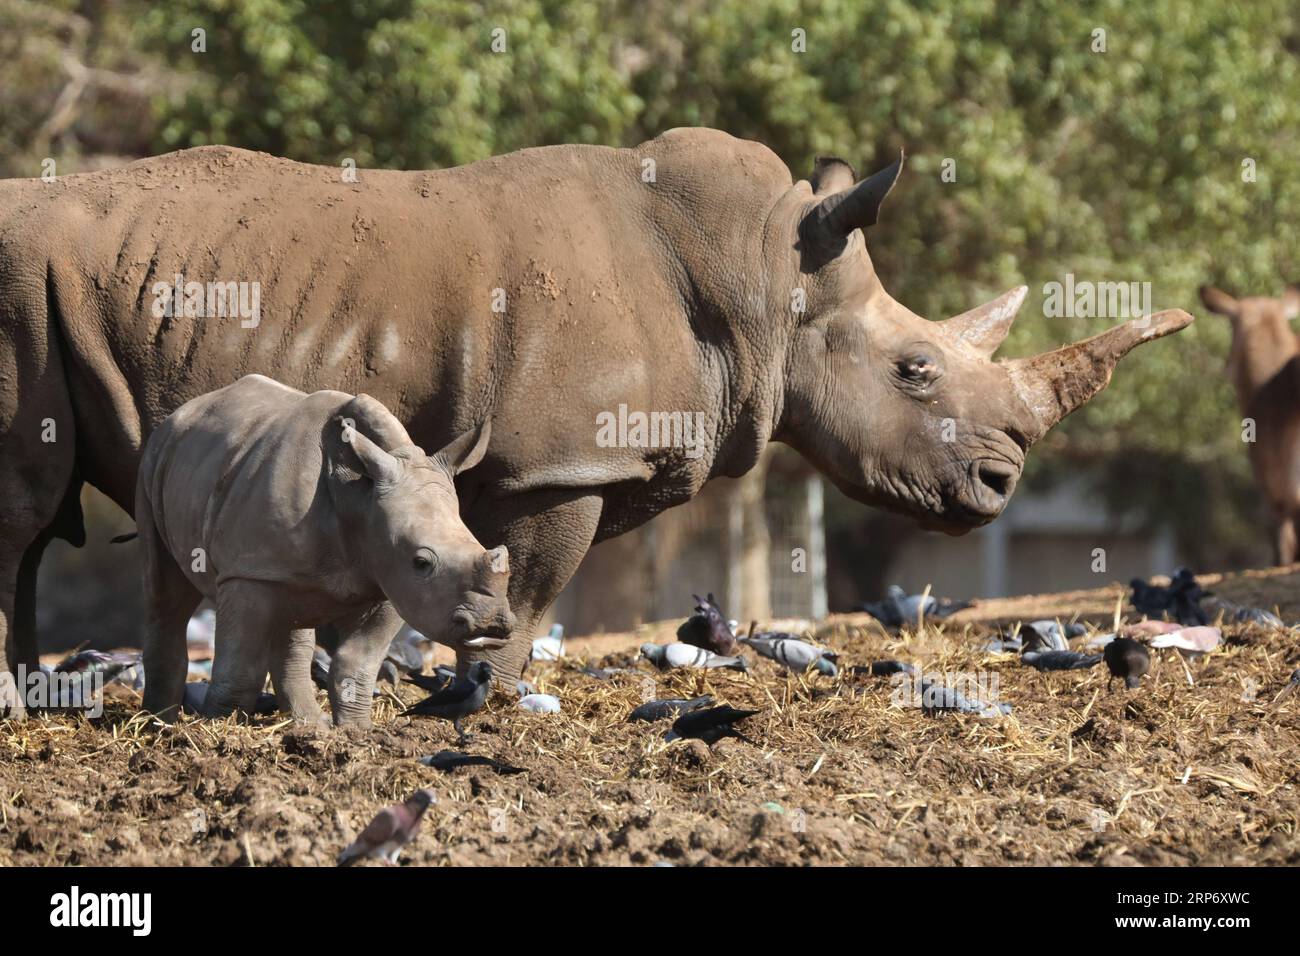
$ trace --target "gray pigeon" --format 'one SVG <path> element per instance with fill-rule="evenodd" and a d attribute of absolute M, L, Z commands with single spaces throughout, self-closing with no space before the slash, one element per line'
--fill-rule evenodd
<path fill-rule="evenodd" d="M 969 602 L 957 602 L 947 598 L 937 598 L 932 595 L 908 595 L 899 585 L 890 585 L 887 589 L 886 596 L 882 601 L 865 603 L 859 606 L 889 628 L 905 625 L 915 625 L 919 618 L 930 617 L 943 619 L 961 610 L 971 606 Z"/>
<path fill-rule="evenodd" d="M 747 671 L 748 666 L 744 658 L 719 655 L 705 649 L 683 643 L 677 642 L 664 645 L 658 645 L 651 643 L 642 644 L 640 650 L 642 656 L 661 670 L 680 668 L 724 668 Z"/>
<path fill-rule="evenodd" d="M 977 714 L 982 717 L 994 717 L 1010 713 L 1012 709 L 1009 703 L 1002 702 L 987 704 L 981 701 L 969 699 L 954 688 L 928 681 L 921 680 L 921 707 L 924 712 L 932 714 L 941 711 L 954 711 Z"/>
<path fill-rule="evenodd" d="M 693 699 L 664 699 L 649 701 L 638 706 L 628 716 L 627 721 L 647 721 L 651 722 L 710 706 L 714 703 L 714 699 L 707 694 Z"/>
<path fill-rule="evenodd" d="M 381 810 L 351 844 L 340 853 L 337 861 L 339 866 L 348 866 L 364 858 L 381 858 L 387 866 L 395 865 L 403 848 L 413 840 L 419 828 L 423 816 L 429 806 L 437 802 L 436 795 L 430 790 L 421 788 L 403 802 Z"/>
<path fill-rule="evenodd" d="M 834 677 L 838 674 L 835 662 L 838 656 L 834 652 L 780 633 L 764 633 L 751 637 L 741 638 L 740 642 L 751 648 L 761 656 L 774 660 L 791 670 L 801 674 L 811 667 L 828 677 Z"/>
<path fill-rule="evenodd" d="M 329 673 L 332 661 L 329 653 L 319 646 L 314 649 L 310 671 L 311 679 L 320 689 L 329 689 Z"/>
<path fill-rule="evenodd" d="M 491 689 L 492 671 L 490 663 L 486 661 L 477 661 L 471 664 L 467 673 L 463 678 L 458 678 L 446 687 L 402 712 L 399 716 L 430 716 L 452 721 L 462 744 L 471 738 L 461 729 L 461 721 L 466 717 L 480 710 L 485 704 Z"/>
<path fill-rule="evenodd" d="M 856 665 L 851 668 L 851 673 L 856 676 L 864 676 L 868 675 L 873 677 L 890 676 L 901 673 L 915 676 L 917 669 L 913 664 L 897 660 L 882 660 L 873 662 L 869 665 Z"/>
<path fill-rule="evenodd" d="M 734 723 L 760 713 L 756 710 L 742 710 L 724 705 L 705 710 L 692 710 L 677 718 L 670 730 L 665 733 L 664 740 L 669 741 L 688 738 L 700 739 L 708 744 L 712 744 L 725 737 L 736 737 L 751 743 L 749 739 L 734 728 Z"/>
<path fill-rule="evenodd" d="M 1091 668 L 1102 661 L 1103 654 L 1088 655 L 1069 650 L 1047 650 L 1037 651 L 1029 650 L 1021 654 L 1021 662 L 1042 671 L 1047 670 L 1063 670 Z"/>

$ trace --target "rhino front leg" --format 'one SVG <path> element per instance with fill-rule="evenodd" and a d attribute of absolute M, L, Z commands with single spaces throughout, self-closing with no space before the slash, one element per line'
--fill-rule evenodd
<path fill-rule="evenodd" d="M 289 713 L 295 721 L 312 724 L 327 722 L 317 700 L 315 685 L 311 678 L 311 667 L 315 644 L 315 631 L 310 629 L 296 629 L 287 632 L 285 642 L 274 655 L 271 662 L 271 676 L 280 709 Z"/>
<path fill-rule="evenodd" d="M 353 616 L 335 622 L 338 634 L 337 648 L 331 660 L 328 693 L 335 725 L 369 727 L 371 723 L 372 694 L 377 672 L 391 642 L 401 624 L 401 618 L 391 604 L 385 601 Z"/>
<path fill-rule="evenodd" d="M 287 641 L 287 628 L 280 607 L 280 597 L 273 586 L 250 580 L 234 580 L 218 585 L 215 648 L 211 683 L 203 707 L 204 717 L 224 717 L 237 710 L 252 714 L 267 677 L 273 650 Z"/>
<path fill-rule="evenodd" d="M 457 649 L 457 670 L 463 674 L 473 660 L 488 659 L 498 682 L 512 690 L 529 659 L 538 621 L 573 575 L 594 540 L 604 502 L 599 494 L 574 495 L 573 491 L 549 491 L 521 495 L 505 500 L 485 500 L 477 504 L 467 523 L 486 548 L 504 544 L 509 548 L 511 571 L 507 596 L 517 623 L 506 646 L 489 650 Z"/>

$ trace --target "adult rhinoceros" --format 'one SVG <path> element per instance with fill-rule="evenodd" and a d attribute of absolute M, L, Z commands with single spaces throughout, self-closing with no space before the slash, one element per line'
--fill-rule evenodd
<path fill-rule="evenodd" d="M 39 555 L 51 536 L 81 541 L 77 488 L 87 480 L 129 511 L 142 442 L 167 413 L 195 396 L 257 371 L 308 392 L 327 388 L 372 395 L 393 409 L 422 448 L 434 449 L 487 418 L 493 423 L 487 458 L 458 483 L 466 522 L 486 547 L 508 544 L 514 568 L 509 597 L 519 622 L 509 646 L 490 653 L 498 675 L 518 674 L 536 623 L 591 546 L 692 497 L 711 476 L 741 476 L 773 439 L 798 449 L 849 496 L 957 533 L 993 519 L 1011 495 L 1030 444 L 1105 386 L 1117 360 L 1136 344 L 1182 328 L 1191 317 L 1177 310 L 1130 322 L 1093 338 L 1031 359 L 991 361 L 1023 298 L 1024 288 L 942 323 L 921 319 L 888 296 L 876 275 L 862 236 L 899 172 L 899 163 L 860 182 L 842 160 L 820 160 L 809 179 L 798 181 L 767 147 L 711 130 L 681 128 L 632 149 L 562 146 L 526 150 L 459 168 L 429 172 L 364 171 L 358 177 L 228 147 L 194 148 L 88 176 L 0 182 L 0 436 L 0 670 L 35 659 L 34 584 Z M 602 421 L 622 404 L 633 412 L 703 413 L 703 441 L 694 447 L 597 440 Z M 260 312 L 241 318 L 168 315 L 166 287 L 182 283 L 260 283 Z M 20 706 L 10 684 L 6 706 Z"/>

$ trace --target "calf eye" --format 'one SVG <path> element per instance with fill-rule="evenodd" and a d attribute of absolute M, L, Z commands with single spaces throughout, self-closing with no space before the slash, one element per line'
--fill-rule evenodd
<path fill-rule="evenodd" d="M 415 555 L 412 560 L 412 565 L 415 572 L 422 576 L 428 576 L 435 570 L 436 562 L 436 558 L 431 550 L 427 549 L 420 549 Z"/>

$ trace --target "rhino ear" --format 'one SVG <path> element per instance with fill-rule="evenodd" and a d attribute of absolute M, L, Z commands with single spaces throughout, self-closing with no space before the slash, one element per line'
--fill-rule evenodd
<path fill-rule="evenodd" d="M 454 476 L 470 469 L 479 464 L 487 451 L 491 432 L 491 421 L 487 420 L 479 426 L 463 433 L 433 455 L 432 459 L 441 464 Z"/>
<path fill-rule="evenodd" d="M 341 419 L 343 444 L 354 451 L 363 471 L 377 486 L 394 484 L 400 479 L 402 471 L 401 463 L 392 455 L 382 449 L 348 422 Z"/>
<path fill-rule="evenodd" d="M 814 194 L 820 198 L 824 198 L 832 194 L 851 187 L 857 178 L 855 170 L 848 162 L 836 157 L 818 157 L 815 162 L 813 171 L 809 178 Z"/>
<path fill-rule="evenodd" d="M 828 195 L 809 212 L 805 220 L 817 230 L 832 236 L 845 237 L 854 230 L 875 225 L 881 204 L 900 175 L 905 156 L 901 153 L 899 159 L 888 167 L 857 183 Z M 825 171 L 829 175 L 837 175 L 843 161 L 833 161 L 841 165 Z"/>
<path fill-rule="evenodd" d="M 1300 316 L 1300 285 L 1292 284 L 1287 287 L 1282 296 L 1283 312 L 1287 321 L 1291 321 Z"/>
<path fill-rule="evenodd" d="M 1199 294 L 1203 304 L 1212 312 L 1234 318 L 1238 315 L 1238 303 L 1232 296 L 1213 286 L 1206 285 L 1200 287 Z"/>

